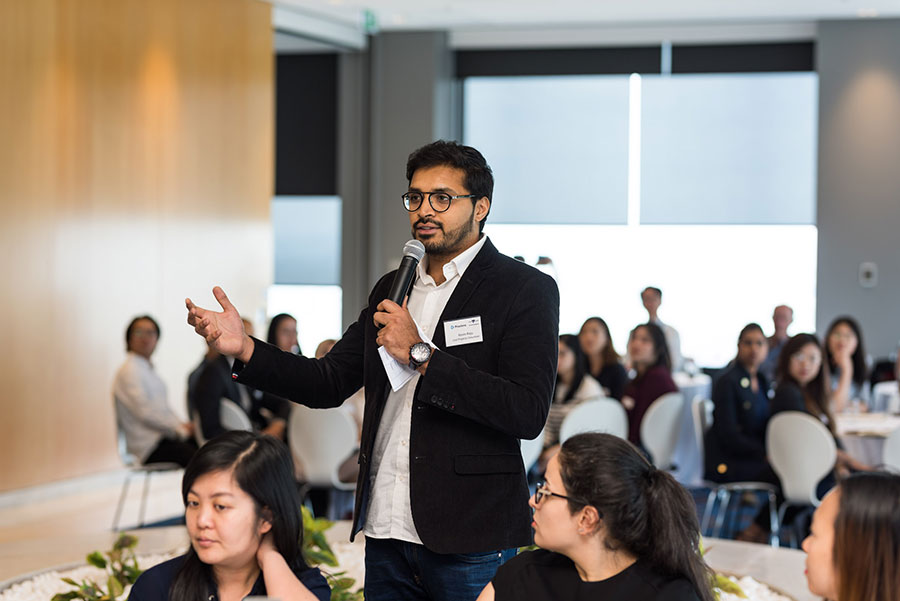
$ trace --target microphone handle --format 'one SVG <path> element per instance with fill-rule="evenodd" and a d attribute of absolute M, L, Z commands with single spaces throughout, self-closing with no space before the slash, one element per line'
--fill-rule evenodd
<path fill-rule="evenodd" d="M 414 257 L 408 256 L 404 256 L 401 261 L 387 298 L 402 306 L 403 301 L 407 294 L 414 278 L 416 269 L 418 262 Z"/>

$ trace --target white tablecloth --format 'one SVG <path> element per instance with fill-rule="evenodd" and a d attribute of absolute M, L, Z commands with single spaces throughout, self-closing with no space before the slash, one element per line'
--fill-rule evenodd
<path fill-rule="evenodd" d="M 871 466 L 879 466 L 883 461 L 883 454 L 885 439 L 891 432 L 900 428 L 900 416 L 881 413 L 866 413 L 854 414 L 845 413 L 835 415 L 835 422 L 836 430 L 847 452 L 856 459 Z"/>

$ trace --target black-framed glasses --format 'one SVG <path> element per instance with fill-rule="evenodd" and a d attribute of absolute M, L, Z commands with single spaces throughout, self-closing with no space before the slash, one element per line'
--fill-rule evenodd
<path fill-rule="evenodd" d="M 533 498 L 536 505 L 540 505 L 543 500 L 548 497 L 556 497 L 567 500 L 584 505 L 588 505 L 588 503 L 575 498 L 552 492 L 547 487 L 546 482 L 541 481 L 536 483 L 536 489 Z"/>
<path fill-rule="evenodd" d="M 436 213 L 445 212 L 450 208 L 452 200 L 463 198 L 475 198 L 476 194 L 460 195 L 453 196 L 444 192 L 432 192 L 428 193 L 414 192 L 407 192 L 401 196 L 405 209 L 410 212 L 414 212 L 418 210 L 427 195 L 430 205 Z"/>

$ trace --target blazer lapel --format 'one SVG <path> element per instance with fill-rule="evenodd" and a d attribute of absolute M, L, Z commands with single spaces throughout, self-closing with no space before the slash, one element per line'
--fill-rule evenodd
<path fill-rule="evenodd" d="M 495 258 L 499 253 L 489 240 L 489 238 L 466 270 L 449 299 L 438 321 L 433 338 L 434 344 L 440 348 L 444 348 L 446 342 L 443 328 L 441 325 L 444 321 L 469 316 L 461 314 L 466 304 L 488 274 L 488 268 L 492 265 Z"/>

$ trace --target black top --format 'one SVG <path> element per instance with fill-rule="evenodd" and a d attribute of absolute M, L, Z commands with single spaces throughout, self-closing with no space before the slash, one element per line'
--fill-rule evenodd
<path fill-rule="evenodd" d="M 129 596 L 129 601 L 167 601 L 172 583 L 186 556 L 184 555 L 167 561 L 151 568 L 143 573 L 134 584 Z M 293 570 L 300 582 L 321 601 L 329 601 L 331 594 L 330 587 L 318 568 L 303 566 L 297 566 Z M 248 596 L 267 596 L 264 579 L 261 571 Z M 210 579 L 207 599 L 202 601 L 217 601 L 217 588 L 214 582 Z"/>
<path fill-rule="evenodd" d="M 616 363 L 604 365 L 598 374 L 592 374 L 602 387 L 609 391 L 609 397 L 621 401 L 627 381 L 627 373 L 623 366 L 619 363 L 615 362 Z"/>
<path fill-rule="evenodd" d="M 714 412 L 712 425 L 705 438 L 706 478 L 719 482 L 756 480 L 767 467 L 765 441 L 766 431 L 769 415 L 768 382 L 763 374 L 758 374 L 758 392 L 752 392 L 750 374 L 741 364 L 735 362 L 717 378 L 713 391 Z"/>
<path fill-rule="evenodd" d="M 492 581 L 496 601 L 518 600 L 527 599 L 531 601 L 617 601 L 621 600 L 650 601 L 699 601 L 699 597 L 690 582 L 684 578 L 669 578 L 658 573 L 644 561 L 639 560 L 618 574 L 602 581 L 586 582 L 581 580 L 573 562 L 564 555 L 544 550 L 523 552 L 500 567 Z"/>

